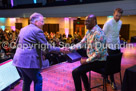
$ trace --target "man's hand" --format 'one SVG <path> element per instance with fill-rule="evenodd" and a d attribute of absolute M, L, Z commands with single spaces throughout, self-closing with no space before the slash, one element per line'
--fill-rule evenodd
<path fill-rule="evenodd" d="M 61 48 L 60 47 L 60 52 L 64 53 L 65 54 L 69 53 L 70 52 L 69 48 L 65 47 Z"/>
<path fill-rule="evenodd" d="M 83 64 L 87 64 L 86 59 L 88 58 L 81 58 L 80 62 L 83 66 Z"/>

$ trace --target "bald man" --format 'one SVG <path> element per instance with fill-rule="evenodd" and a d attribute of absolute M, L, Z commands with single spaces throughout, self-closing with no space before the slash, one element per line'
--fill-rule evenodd
<path fill-rule="evenodd" d="M 105 50 L 102 45 L 105 45 L 106 43 L 106 39 L 104 35 L 104 32 L 102 30 L 97 24 L 96 16 L 94 15 L 88 15 L 86 18 L 85 23 L 86 27 L 88 30 L 85 35 L 83 39 L 78 43 L 76 45 L 72 46 L 69 48 L 72 52 L 74 50 L 80 49 L 87 46 L 87 52 L 88 58 L 86 59 L 81 59 L 81 65 L 72 71 L 72 74 L 75 86 L 76 91 L 82 91 L 81 80 L 81 78 L 84 84 L 84 87 L 86 91 L 90 91 L 90 87 L 86 73 L 92 70 L 93 69 L 97 69 L 103 67 L 104 67 L 106 59 L 107 53 L 106 47 Z"/>

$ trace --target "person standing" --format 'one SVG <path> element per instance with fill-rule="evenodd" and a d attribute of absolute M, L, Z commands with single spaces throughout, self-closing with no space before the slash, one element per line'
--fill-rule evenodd
<path fill-rule="evenodd" d="M 120 53 L 120 40 L 119 35 L 122 23 L 122 21 L 120 19 L 123 13 L 123 10 L 121 8 L 117 8 L 114 10 L 113 17 L 113 18 L 106 22 L 103 27 L 103 30 L 106 36 L 106 41 L 108 46 L 107 47 L 107 51 L 109 55 L 111 55 L 115 54 Z M 113 89 L 117 89 L 114 79 L 114 75 L 110 75 L 111 85 Z"/>
<path fill-rule="evenodd" d="M 102 30 L 97 24 L 96 16 L 91 14 L 86 17 L 85 23 L 86 27 L 88 30 L 86 34 L 82 40 L 78 43 L 73 46 L 69 47 L 70 52 L 71 51 L 83 48 L 84 46 L 87 50 L 87 54 L 88 58 L 86 59 L 81 59 L 81 65 L 73 70 L 72 73 L 73 78 L 75 86 L 76 91 L 82 91 L 81 80 L 82 79 L 86 91 L 90 91 L 90 85 L 88 81 L 88 77 L 87 77 L 86 73 L 92 70 L 93 69 L 97 69 L 105 66 L 107 53 L 107 49 L 102 46 L 106 44 L 106 39 L 104 35 L 104 32 Z M 86 47 L 87 44 L 87 49 Z"/>
<path fill-rule="evenodd" d="M 33 13 L 30 17 L 30 24 L 27 26 L 21 29 L 21 30 L 17 39 L 17 47 L 16 52 L 13 59 L 13 65 L 17 67 L 20 70 L 23 77 L 23 90 L 21 91 L 30 91 L 30 86 L 32 81 L 34 81 L 34 91 L 42 91 L 42 77 L 40 73 L 40 69 L 42 68 L 42 60 L 43 62 L 42 55 L 42 46 L 40 45 L 48 46 L 45 48 L 45 52 L 55 51 L 60 52 L 66 51 L 66 49 L 65 48 L 61 48 L 52 46 L 48 43 L 46 39 L 43 31 L 41 30 L 43 25 L 44 25 L 44 18 L 42 14 L 38 13 Z"/>

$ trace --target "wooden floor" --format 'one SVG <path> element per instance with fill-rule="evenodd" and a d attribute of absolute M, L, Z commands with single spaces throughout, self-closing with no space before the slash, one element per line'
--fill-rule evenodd
<path fill-rule="evenodd" d="M 72 63 L 63 63 L 55 65 L 46 69 L 41 73 L 43 78 L 43 91 L 75 91 L 74 85 L 71 73 L 73 69 L 80 65 L 80 63 L 79 62 L 76 62 Z M 121 70 L 122 78 L 124 77 L 124 73 L 126 69 L 126 68 L 130 67 L 134 65 L 136 65 L 136 47 L 132 47 L 134 48 L 122 48 L 121 50 L 123 53 L 122 61 L 121 66 Z M 98 73 L 93 72 L 91 76 L 92 76 L 91 79 L 91 85 L 94 86 L 102 83 L 102 80 L 101 75 L 97 74 Z M 116 91 L 121 91 L 121 87 L 120 80 L 118 72 L 116 75 L 115 73 L 115 81 L 118 88 Z M 22 91 L 22 81 L 19 81 L 21 82 L 17 85 L 16 85 L 14 89 L 11 89 L 11 91 Z M 107 91 L 113 91 L 110 85 L 111 84 L 107 84 Z M 95 88 L 97 89 L 92 89 L 92 91 L 102 91 L 102 88 Z M 33 82 L 31 85 L 31 91 L 35 91 L 33 89 Z"/>

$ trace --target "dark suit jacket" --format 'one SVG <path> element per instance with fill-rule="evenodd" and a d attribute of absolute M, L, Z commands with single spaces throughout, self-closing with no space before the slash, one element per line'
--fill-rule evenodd
<path fill-rule="evenodd" d="M 42 64 L 42 52 L 40 47 L 41 45 L 39 44 L 48 44 L 48 43 L 42 30 L 35 26 L 36 25 L 31 24 L 27 26 L 23 28 L 22 28 L 19 34 L 17 41 L 17 49 L 13 59 L 13 65 L 18 67 L 25 68 L 41 68 Z M 61 48 L 49 46 L 46 48 L 46 52 L 47 50 L 50 51 L 58 51 L 59 53 L 60 49 Z"/>

